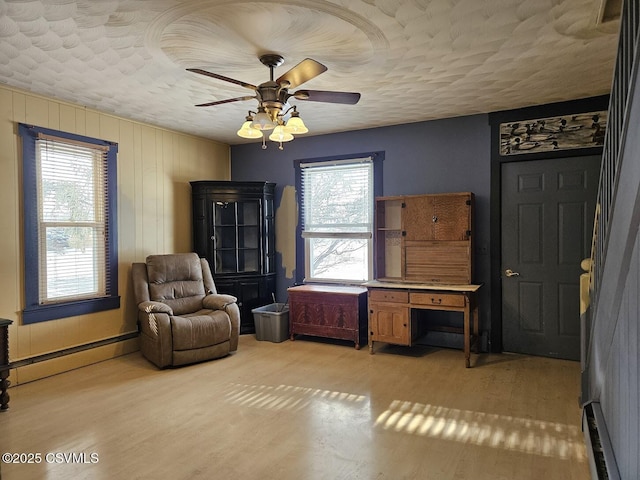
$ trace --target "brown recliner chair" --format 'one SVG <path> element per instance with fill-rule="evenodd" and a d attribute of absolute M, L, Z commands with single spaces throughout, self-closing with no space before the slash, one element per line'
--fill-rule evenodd
<path fill-rule="evenodd" d="M 206 259 L 200 259 L 196 253 L 153 255 L 146 257 L 146 263 L 132 263 L 132 276 L 140 326 L 140 348 L 145 357 L 160 368 L 184 365 L 225 356 L 237 350 L 240 324 L 240 315 L 236 298 L 230 295 L 218 294 Z"/>

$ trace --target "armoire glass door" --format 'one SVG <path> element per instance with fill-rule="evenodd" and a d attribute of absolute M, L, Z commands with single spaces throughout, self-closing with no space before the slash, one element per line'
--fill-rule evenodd
<path fill-rule="evenodd" d="M 213 201 L 213 236 L 215 259 L 214 273 L 260 273 L 260 252 L 261 248 L 260 241 L 260 200 L 239 200 L 237 201 Z"/>

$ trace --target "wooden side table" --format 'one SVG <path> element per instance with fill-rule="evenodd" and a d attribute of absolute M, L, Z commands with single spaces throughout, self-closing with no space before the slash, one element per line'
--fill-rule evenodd
<path fill-rule="evenodd" d="M 10 369 L 9 360 L 9 355 L 8 328 L 13 322 L 10 320 L 4 319 L 0 319 L 0 411 L 6 411 L 9 407 L 9 400 L 10 398 L 7 390 L 10 384 L 8 378 Z"/>

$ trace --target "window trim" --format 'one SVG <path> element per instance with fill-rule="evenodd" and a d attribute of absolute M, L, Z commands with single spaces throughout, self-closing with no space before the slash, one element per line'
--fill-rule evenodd
<path fill-rule="evenodd" d="M 368 152 L 333 156 L 294 160 L 295 176 L 295 184 L 298 209 L 298 220 L 296 228 L 296 260 L 295 283 L 300 284 L 305 283 L 307 256 L 306 242 L 303 233 L 302 185 L 302 165 L 307 165 L 315 163 L 321 166 L 323 163 L 330 164 L 331 162 L 342 163 L 368 157 L 372 158 L 373 166 L 373 197 L 374 203 L 376 197 L 382 196 L 382 175 L 383 163 L 385 155 L 385 151 L 377 151 L 373 152 Z M 308 283 L 325 283 L 349 285 L 358 284 L 359 282 L 344 280 L 340 281 L 319 279 L 308 280 Z M 371 271 L 374 271 L 375 246 L 371 238 L 372 245 L 370 258 L 371 266 L 370 264 Z M 375 204 L 372 208 L 375 215 Z"/>
<path fill-rule="evenodd" d="M 117 208 L 117 143 L 26 124 L 18 123 L 18 132 L 22 139 L 23 192 L 24 272 L 25 304 L 22 314 L 23 324 L 29 324 L 120 308 L 120 298 L 118 294 Z M 108 148 L 107 157 L 107 225 L 108 237 L 106 249 L 109 264 L 105 266 L 111 280 L 106 297 L 95 298 L 48 304 L 39 304 L 39 255 L 38 232 L 38 208 L 37 185 L 38 175 L 36 161 L 36 141 L 39 134 L 49 135 L 63 139 L 87 143 Z"/>

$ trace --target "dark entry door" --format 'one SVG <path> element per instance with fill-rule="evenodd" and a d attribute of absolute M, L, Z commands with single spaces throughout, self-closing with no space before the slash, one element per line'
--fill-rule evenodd
<path fill-rule="evenodd" d="M 580 261 L 589 257 L 601 156 L 586 156 L 567 158 L 507 163 L 502 164 L 501 220 L 502 236 L 502 306 L 503 346 L 505 351 L 576 360 L 580 358 L 579 279 L 581 272 Z"/>

